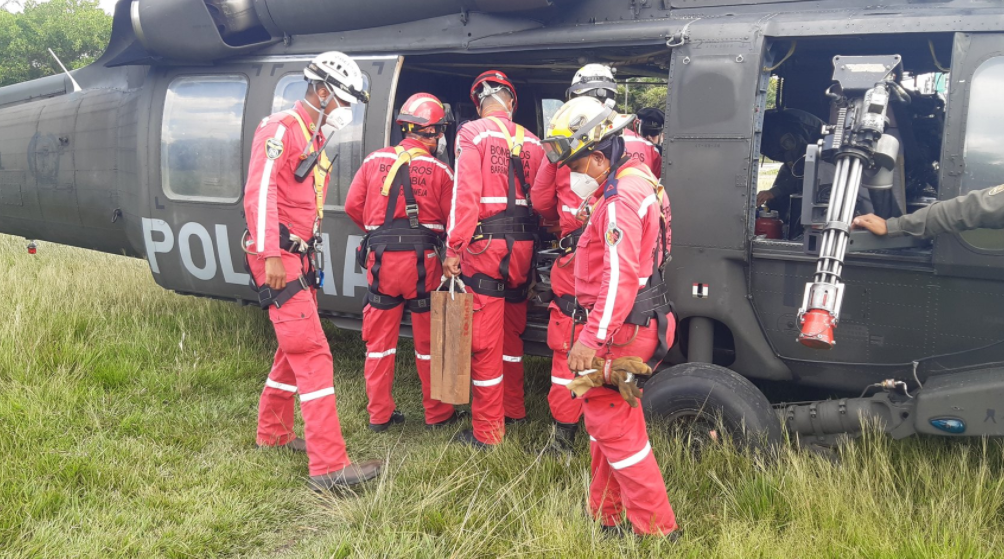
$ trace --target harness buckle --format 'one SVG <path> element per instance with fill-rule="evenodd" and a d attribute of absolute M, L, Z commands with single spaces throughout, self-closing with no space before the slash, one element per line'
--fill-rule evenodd
<path fill-rule="evenodd" d="M 411 228 L 418 228 L 419 226 L 418 215 L 419 211 L 419 207 L 417 203 L 413 204 L 407 204 L 405 207 L 405 212 L 408 218 L 409 222 Z"/>

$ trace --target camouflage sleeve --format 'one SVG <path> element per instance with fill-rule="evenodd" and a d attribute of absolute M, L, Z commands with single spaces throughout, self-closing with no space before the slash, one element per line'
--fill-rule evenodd
<path fill-rule="evenodd" d="M 944 233 L 956 233 L 979 228 L 998 229 L 1004 228 L 1004 184 L 993 188 L 975 191 L 953 199 L 934 203 L 911 214 L 887 220 L 888 235 L 893 236 L 908 235 L 928 239 Z"/>

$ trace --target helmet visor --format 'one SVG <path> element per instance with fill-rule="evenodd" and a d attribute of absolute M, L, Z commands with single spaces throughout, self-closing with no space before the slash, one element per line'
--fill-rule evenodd
<path fill-rule="evenodd" d="M 570 138 L 560 137 L 551 137 L 543 140 L 542 145 L 545 155 L 552 164 L 556 164 L 566 160 L 572 154 L 572 147 Z"/>

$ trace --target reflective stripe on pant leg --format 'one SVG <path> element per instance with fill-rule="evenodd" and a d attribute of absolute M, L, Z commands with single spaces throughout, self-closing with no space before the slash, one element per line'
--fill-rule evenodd
<path fill-rule="evenodd" d="M 399 305 L 393 308 L 384 310 L 368 306 L 363 310 L 363 338 L 366 342 L 366 358 L 364 362 L 364 371 L 367 399 L 367 410 L 371 424 L 382 424 L 388 422 L 395 408 L 395 404 L 392 394 L 395 367 L 396 347 L 398 342 L 400 325 L 404 310 L 404 305 Z M 383 270 L 386 276 L 388 270 Z"/>
<path fill-rule="evenodd" d="M 295 376 L 295 382 L 300 394 L 301 410 L 304 421 L 310 475 L 318 475 L 342 469 L 349 464 L 337 412 L 337 404 L 333 386 L 333 363 L 330 351 L 318 317 L 316 303 L 310 291 L 303 291 L 292 298 L 281 309 L 283 321 L 276 324 L 277 339 Z"/>
<path fill-rule="evenodd" d="M 281 347 L 276 352 L 272 368 L 266 380 L 265 386 L 260 397 L 256 440 L 259 445 L 268 446 L 285 444 L 295 438 L 294 427 L 294 395 L 296 391 L 295 376 Z"/>
<path fill-rule="evenodd" d="M 524 344 L 521 336 L 526 326 L 526 316 L 528 303 L 524 301 L 520 303 L 505 303 L 504 316 L 503 363 L 504 389 L 504 416 L 516 419 L 526 418 L 523 358 L 524 352 Z"/>
<path fill-rule="evenodd" d="M 597 439 L 595 446 L 600 447 L 620 488 L 621 500 L 635 531 L 640 534 L 666 534 L 676 529 L 675 516 L 669 503 L 664 482 L 649 441 L 642 407 L 631 408 L 616 391 L 605 389 L 593 389 L 584 405 L 587 425 L 591 435 Z"/>
<path fill-rule="evenodd" d="M 504 300 L 474 293 L 476 311 L 473 316 L 471 375 L 473 388 L 472 411 L 472 424 L 475 436 L 479 441 L 494 445 L 501 442 L 504 432 L 503 381 L 502 361 L 503 347 L 503 329 L 498 326 L 503 323 L 504 307 Z"/>
<path fill-rule="evenodd" d="M 556 422 L 569 424 L 578 423 L 582 415 L 583 398 L 572 398 L 572 393 L 568 390 L 567 385 L 572 382 L 574 375 L 568 370 L 566 353 L 561 351 L 555 351 L 552 356 L 550 384 L 548 395 L 548 402 L 551 414 Z"/>
<path fill-rule="evenodd" d="M 412 321 L 417 372 L 421 382 L 423 410 L 426 424 L 441 422 L 449 418 L 454 413 L 454 406 L 431 399 L 430 370 L 431 365 L 430 344 L 430 325 L 431 313 L 411 313 Z M 434 277 L 438 278 L 441 274 L 437 273 Z"/>

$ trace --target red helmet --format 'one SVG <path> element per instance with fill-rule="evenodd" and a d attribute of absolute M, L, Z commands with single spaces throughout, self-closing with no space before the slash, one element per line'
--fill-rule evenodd
<path fill-rule="evenodd" d="M 396 123 L 405 127 L 410 131 L 416 128 L 421 128 L 429 126 L 445 126 L 448 122 L 444 106 L 438 98 L 428 93 L 417 93 L 408 98 L 404 103 L 397 118 Z"/>
<path fill-rule="evenodd" d="M 490 70 L 479 75 L 472 84 L 470 96 L 475 105 L 479 108 L 483 99 L 498 91 L 501 88 L 505 88 L 511 95 L 513 99 L 513 112 L 515 112 L 517 105 L 517 100 L 515 88 L 509 79 L 503 72 L 495 70 Z"/>

